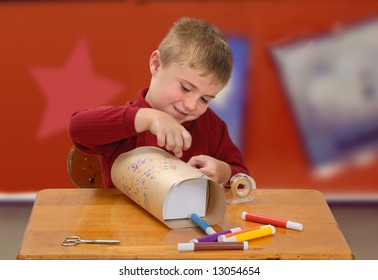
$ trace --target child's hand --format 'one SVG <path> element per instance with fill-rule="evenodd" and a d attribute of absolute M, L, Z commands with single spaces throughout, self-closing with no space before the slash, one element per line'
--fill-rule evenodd
<path fill-rule="evenodd" d="M 157 142 L 158 146 L 167 148 L 165 150 L 172 151 L 179 159 L 183 154 L 183 150 L 186 150 L 190 148 L 192 142 L 192 138 L 189 132 L 171 116 L 163 112 L 158 110 L 145 108 L 138 109 L 135 119 L 135 127 L 137 132 L 140 132 L 148 130 L 153 134 L 157 136 Z"/>
<path fill-rule="evenodd" d="M 200 171 L 212 179 L 220 184 L 222 184 L 227 183 L 229 179 L 231 176 L 231 167 L 225 162 L 221 161 L 209 156 L 203 155 L 198 155 L 200 156 L 195 156 L 191 158 L 188 162 L 188 164 L 199 169 L 199 171 Z"/>

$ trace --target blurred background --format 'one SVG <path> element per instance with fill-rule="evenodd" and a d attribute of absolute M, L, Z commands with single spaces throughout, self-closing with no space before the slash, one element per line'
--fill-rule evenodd
<path fill-rule="evenodd" d="M 148 59 L 174 21 L 183 16 L 197 17 L 215 24 L 229 39 L 235 58 L 235 65 L 231 82 L 211 105 L 228 124 L 233 138 L 242 151 L 246 162 L 258 188 L 284 188 L 317 189 L 324 194 L 347 239 L 358 258 L 377 258 L 378 208 L 378 60 L 378 2 L 374 0 L 328 0 L 306 1 L 297 0 L 203 1 L 116 1 L 21 1 L 0 1 L 0 68 L 1 102 L 0 119 L 2 134 L 0 141 L 2 149 L 0 196 L 0 235 L 14 239 L 14 243 L 6 241 L 1 246 L 0 259 L 12 258 L 19 245 L 36 192 L 46 188 L 75 188 L 67 175 L 66 159 L 72 144 L 67 133 L 67 124 L 70 116 L 75 110 L 103 105 L 120 105 L 135 98 L 138 91 L 149 84 Z M 373 234 L 363 238 L 355 230 L 356 221 L 369 228 L 363 232 Z M 11 249 L 5 251 L 6 244 L 13 244 Z"/>

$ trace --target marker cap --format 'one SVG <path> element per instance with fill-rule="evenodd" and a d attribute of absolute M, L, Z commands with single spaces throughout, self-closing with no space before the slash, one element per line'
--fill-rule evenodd
<path fill-rule="evenodd" d="M 208 226 L 205 230 L 206 234 L 211 235 L 211 234 L 215 234 L 216 232 L 213 228 L 209 226 L 209 228 Z"/>
<path fill-rule="evenodd" d="M 288 221 L 287 222 L 286 227 L 290 229 L 299 230 L 300 232 L 303 228 L 303 225 L 299 223 Z"/>
<path fill-rule="evenodd" d="M 219 241 L 217 242 L 224 242 L 226 238 L 225 235 L 222 235 L 218 236 L 217 240 Z"/>
<path fill-rule="evenodd" d="M 241 227 L 238 227 L 234 228 L 230 229 L 230 230 L 232 233 L 241 231 L 242 230 Z"/>
<path fill-rule="evenodd" d="M 244 221 L 247 213 L 246 211 L 245 211 L 243 212 L 242 213 L 241 217 Z"/>
<path fill-rule="evenodd" d="M 221 240 L 218 242 L 237 242 L 237 240 L 235 236 L 230 236 L 232 237 L 227 238 L 223 236 Z"/>
<path fill-rule="evenodd" d="M 194 245 L 195 247 L 194 243 L 178 243 L 177 248 L 178 251 L 194 251 Z"/>
<path fill-rule="evenodd" d="M 276 230 L 274 226 L 270 225 L 267 225 L 263 227 L 270 227 L 272 231 L 272 234 L 275 234 Z"/>

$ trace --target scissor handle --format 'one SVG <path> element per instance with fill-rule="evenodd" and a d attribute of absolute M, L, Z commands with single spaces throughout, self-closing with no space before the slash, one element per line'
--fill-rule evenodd
<path fill-rule="evenodd" d="M 73 246 L 79 244 L 81 240 L 79 236 L 69 236 L 65 238 L 64 238 L 62 242 L 61 241 L 61 245 L 66 246 Z"/>

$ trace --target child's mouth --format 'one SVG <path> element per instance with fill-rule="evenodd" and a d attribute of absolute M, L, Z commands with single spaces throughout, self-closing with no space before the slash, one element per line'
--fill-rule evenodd
<path fill-rule="evenodd" d="M 174 108 L 174 109 L 179 117 L 182 118 L 186 117 L 189 115 L 187 114 L 175 107 Z"/>

